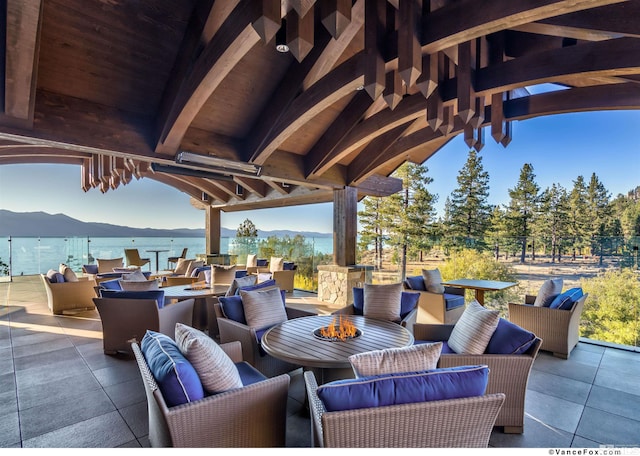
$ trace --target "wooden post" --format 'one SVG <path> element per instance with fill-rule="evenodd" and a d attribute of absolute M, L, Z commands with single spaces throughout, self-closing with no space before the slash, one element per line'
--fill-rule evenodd
<path fill-rule="evenodd" d="M 334 200 L 333 204 L 334 216 L 334 221 L 333 226 L 334 232 L 333 259 L 335 265 L 342 266 L 354 265 L 356 261 L 357 214 L 357 190 L 353 187 L 345 187 L 344 189 L 334 190 Z"/>
<path fill-rule="evenodd" d="M 205 210 L 205 218 L 206 254 L 220 254 L 221 223 L 221 213 L 220 209 L 212 208 L 211 206 L 207 206 Z"/>

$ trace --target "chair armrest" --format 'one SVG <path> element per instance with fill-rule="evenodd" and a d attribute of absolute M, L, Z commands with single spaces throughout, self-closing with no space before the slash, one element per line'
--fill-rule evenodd
<path fill-rule="evenodd" d="M 345 315 L 355 315 L 355 309 L 353 304 L 351 304 L 339 309 L 332 312 L 331 315 L 336 315 L 340 314 Z"/>
<path fill-rule="evenodd" d="M 258 345 L 255 331 L 246 325 L 227 318 L 217 318 L 218 327 L 220 335 L 220 343 L 225 343 L 235 341 L 240 341 L 242 348 L 242 356 L 244 361 L 246 361 L 255 366 L 255 357 L 258 356 Z"/>
<path fill-rule="evenodd" d="M 417 323 L 413 325 L 413 335 L 416 340 L 442 341 L 446 341 L 448 340 L 453 329 L 454 325 L 440 324 L 431 324 Z"/>
<path fill-rule="evenodd" d="M 413 333 L 413 328 L 416 323 L 418 309 L 416 307 L 403 318 L 400 323 L 403 327 L 406 327 L 409 331 Z"/>
<path fill-rule="evenodd" d="M 529 305 L 533 305 L 535 302 L 536 296 L 534 295 L 525 295 L 525 304 Z"/>
<path fill-rule="evenodd" d="M 464 288 L 448 286 L 444 286 L 445 290 L 444 293 L 457 295 L 464 296 L 465 296 L 465 290 Z"/>
<path fill-rule="evenodd" d="M 285 308 L 287 315 L 288 320 L 304 317 L 311 316 L 315 316 L 318 314 L 317 313 L 305 310 L 289 307 L 285 307 Z"/>
<path fill-rule="evenodd" d="M 193 326 L 193 311 L 195 299 L 188 299 L 178 302 L 167 304 L 158 310 L 158 314 L 159 332 L 160 332 L 169 336 L 173 339 L 175 338 L 175 329 L 176 323 L 181 323 L 189 326 Z"/>
<path fill-rule="evenodd" d="M 242 353 L 242 344 L 238 341 L 229 342 L 219 345 L 222 349 L 231 359 L 234 363 L 243 362 Z"/>

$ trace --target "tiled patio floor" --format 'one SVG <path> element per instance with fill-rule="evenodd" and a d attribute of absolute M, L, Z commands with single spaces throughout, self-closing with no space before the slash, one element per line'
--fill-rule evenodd
<path fill-rule="evenodd" d="M 45 292 L 37 276 L 15 278 L 11 284 L 0 284 L 0 448 L 95 447 L 149 447 L 145 394 L 135 360 L 125 356 L 111 357 L 102 353 L 101 326 L 97 311 L 72 316 L 52 316 L 47 308 Z M 526 402 L 525 432 L 521 435 L 506 435 L 496 428 L 490 440 L 490 447 L 541 447 L 545 448 L 596 447 L 603 445 L 640 446 L 640 354 L 581 342 L 568 360 L 561 360 L 542 352 L 536 361 L 530 379 Z M 287 447 L 308 447 L 310 442 L 310 425 L 303 406 L 304 390 L 301 371 L 294 371 L 292 377 L 288 410 Z"/>

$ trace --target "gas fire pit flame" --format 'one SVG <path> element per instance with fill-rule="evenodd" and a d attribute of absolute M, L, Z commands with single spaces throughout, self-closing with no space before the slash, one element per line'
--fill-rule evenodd
<path fill-rule="evenodd" d="M 342 315 L 334 317 L 330 324 L 327 326 L 319 328 L 314 331 L 315 336 L 321 339 L 333 341 L 344 341 L 355 338 L 361 335 L 361 331 L 354 325 L 352 321 Z"/>

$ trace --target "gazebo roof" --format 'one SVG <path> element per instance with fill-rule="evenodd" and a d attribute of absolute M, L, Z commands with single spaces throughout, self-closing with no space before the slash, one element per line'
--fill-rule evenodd
<path fill-rule="evenodd" d="M 510 121 L 564 112 L 640 108 L 640 1 L 598 0 L 546 1 L 402 0 L 215 0 L 8 0 L 0 20 L 6 33 L 1 62 L 0 163 L 64 163 L 80 165 L 84 190 L 111 191 L 137 177 L 156 179 L 191 195 L 195 204 L 206 203 L 227 211 L 331 201 L 334 189 L 356 187 L 359 196 L 392 194 L 400 189 L 399 181 L 388 176 L 405 161 L 422 163 L 459 133 L 470 147 L 481 149 L 485 141 L 510 142 Z M 532 95 L 525 88 L 542 83 L 556 83 L 562 90 Z M 275 46 L 283 34 L 290 50 L 280 53 Z M 221 159 L 211 163 L 199 163 L 204 155 Z"/>

